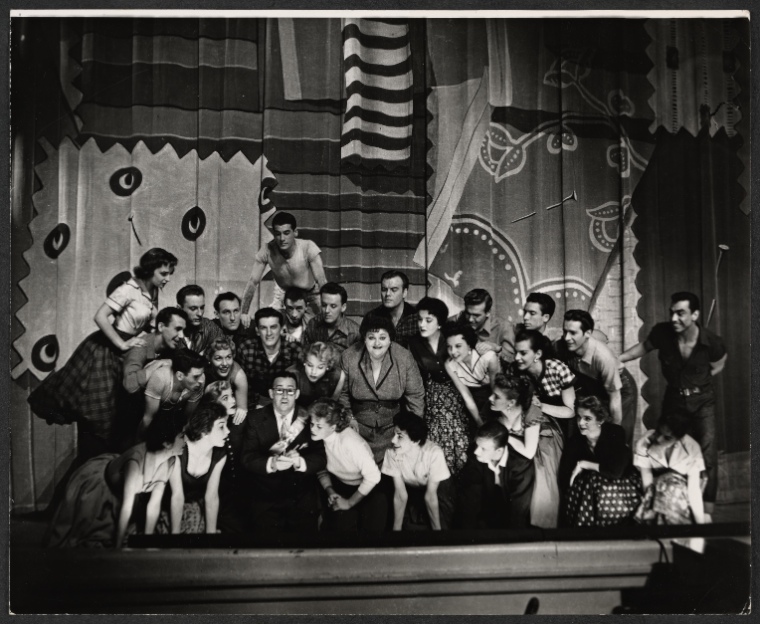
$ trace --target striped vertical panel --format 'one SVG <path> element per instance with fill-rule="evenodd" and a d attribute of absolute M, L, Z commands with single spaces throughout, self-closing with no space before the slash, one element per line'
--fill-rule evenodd
<path fill-rule="evenodd" d="M 341 139 L 341 162 L 372 167 L 382 164 L 387 169 L 408 165 L 411 152 L 413 117 L 413 75 L 408 21 L 404 20 L 376 20 L 347 18 L 343 28 L 343 45 L 347 103 Z"/>

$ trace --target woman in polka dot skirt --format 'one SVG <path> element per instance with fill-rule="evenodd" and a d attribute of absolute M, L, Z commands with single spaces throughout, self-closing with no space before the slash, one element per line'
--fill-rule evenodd
<path fill-rule="evenodd" d="M 567 440 L 560 464 L 559 473 L 560 486 L 564 493 L 564 525 L 573 527 L 612 526 L 630 523 L 641 498 L 641 481 L 638 471 L 633 467 L 631 449 L 625 444 L 625 433 L 622 427 L 611 422 L 608 407 L 595 396 L 579 398 L 576 409 L 579 434 Z"/>

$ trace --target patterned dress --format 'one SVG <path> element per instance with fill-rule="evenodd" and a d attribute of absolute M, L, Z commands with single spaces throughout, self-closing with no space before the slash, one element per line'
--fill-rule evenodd
<path fill-rule="evenodd" d="M 639 440 L 634 457 L 634 465 L 651 470 L 654 478 L 653 482 L 647 489 L 635 516 L 637 523 L 667 525 L 690 524 L 694 521 L 688 496 L 688 482 L 689 476 L 697 480 L 705 467 L 700 445 L 687 434 L 668 449 L 656 443 L 657 432 L 651 429 Z"/>
<path fill-rule="evenodd" d="M 455 477 L 462 470 L 467 458 L 467 450 L 474 433 L 471 429 L 471 420 L 468 415 L 462 398 L 451 380 L 444 367 L 447 356 L 445 340 L 440 336 L 437 352 L 433 352 L 427 339 L 420 336 L 414 336 L 409 339 L 409 348 L 421 372 L 425 389 L 425 418 L 429 431 L 427 438 L 441 447 L 451 474 Z"/>
<path fill-rule="evenodd" d="M 566 526 L 577 527 L 613 526 L 631 523 L 641 499 L 641 479 L 639 473 L 632 465 L 631 450 L 625 443 L 625 432 L 621 426 L 610 423 L 604 423 L 599 437 L 593 450 L 584 436 L 576 435 L 567 442 L 560 466 L 560 485 L 566 488 L 566 500 L 564 520 Z M 581 460 L 599 464 L 599 471 L 583 470 L 577 475 L 571 486 L 569 482 L 571 474 L 577 464 Z"/>
<path fill-rule="evenodd" d="M 124 354 L 99 330 L 87 337 L 77 348 L 63 367 L 49 375 L 31 395 L 28 400 L 33 412 L 50 423 L 63 424 L 78 422 L 79 432 L 85 432 L 97 437 L 108 451 L 119 451 L 122 447 L 116 425 L 117 392 L 120 388 Z M 133 278 L 113 291 L 106 301 L 115 317 L 114 328 L 121 338 L 126 340 L 148 329 L 156 314 L 157 299 L 153 299 L 141 289 Z"/>

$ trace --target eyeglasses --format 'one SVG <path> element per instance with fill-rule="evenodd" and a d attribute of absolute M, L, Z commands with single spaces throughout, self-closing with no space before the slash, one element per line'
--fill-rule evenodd
<path fill-rule="evenodd" d="M 292 388 L 288 389 L 278 388 L 274 388 L 273 392 L 278 395 L 281 396 L 284 394 L 288 396 L 294 396 L 297 390 Z"/>

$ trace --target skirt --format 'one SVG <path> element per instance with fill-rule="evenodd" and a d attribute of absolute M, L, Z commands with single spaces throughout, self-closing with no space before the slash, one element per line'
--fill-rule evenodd
<path fill-rule="evenodd" d="M 535 474 L 534 486 L 530 508 L 530 521 L 532 525 L 544 528 L 554 528 L 558 527 L 560 493 L 557 478 L 558 468 L 564 445 L 562 433 L 559 427 L 553 419 L 546 417 L 541 429 L 537 451 L 534 458 Z"/>
<path fill-rule="evenodd" d="M 594 471 L 583 470 L 576 478 L 568 493 L 565 515 L 566 526 L 577 527 L 603 527 L 621 525 L 630 523 L 641 500 L 641 480 L 637 470 L 632 470 L 629 475 L 618 479 L 609 479 Z"/>
<path fill-rule="evenodd" d="M 180 534 L 196 534 L 205 533 L 205 510 L 202 501 L 190 501 L 184 503 L 182 517 L 180 524 Z M 168 512 L 162 511 L 156 526 L 156 533 L 161 534 L 171 534 L 171 527 L 170 516 Z"/>
<path fill-rule="evenodd" d="M 121 450 L 114 447 L 113 432 L 117 407 L 117 391 L 120 386 L 123 366 L 123 355 L 100 330 L 88 336 L 77 348 L 63 367 L 49 375 L 30 395 L 28 401 L 34 413 L 52 424 L 66 424 L 77 422 L 80 430 L 102 438 L 114 451 Z M 116 331 L 125 340 L 132 336 Z"/>
<path fill-rule="evenodd" d="M 105 473 L 108 464 L 119 455 L 113 454 L 103 454 L 89 460 L 73 473 L 67 485 L 64 497 L 54 514 L 43 541 L 44 545 L 50 547 L 114 547 L 114 542 L 120 501 L 107 484 Z"/>
<path fill-rule="evenodd" d="M 450 381 L 441 383 L 429 379 L 425 380 L 425 419 L 428 426 L 428 438 L 441 447 L 452 476 L 456 476 L 460 472 L 467 460 L 467 452 L 472 436 L 470 418 L 466 411 L 462 397 Z"/>
<path fill-rule="evenodd" d="M 655 477 L 654 482 L 648 487 L 636 512 L 634 518 L 638 522 L 644 524 L 671 525 L 685 525 L 693 522 L 688 496 L 688 484 L 687 477 L 674 471 L 670 470 Z"/>

